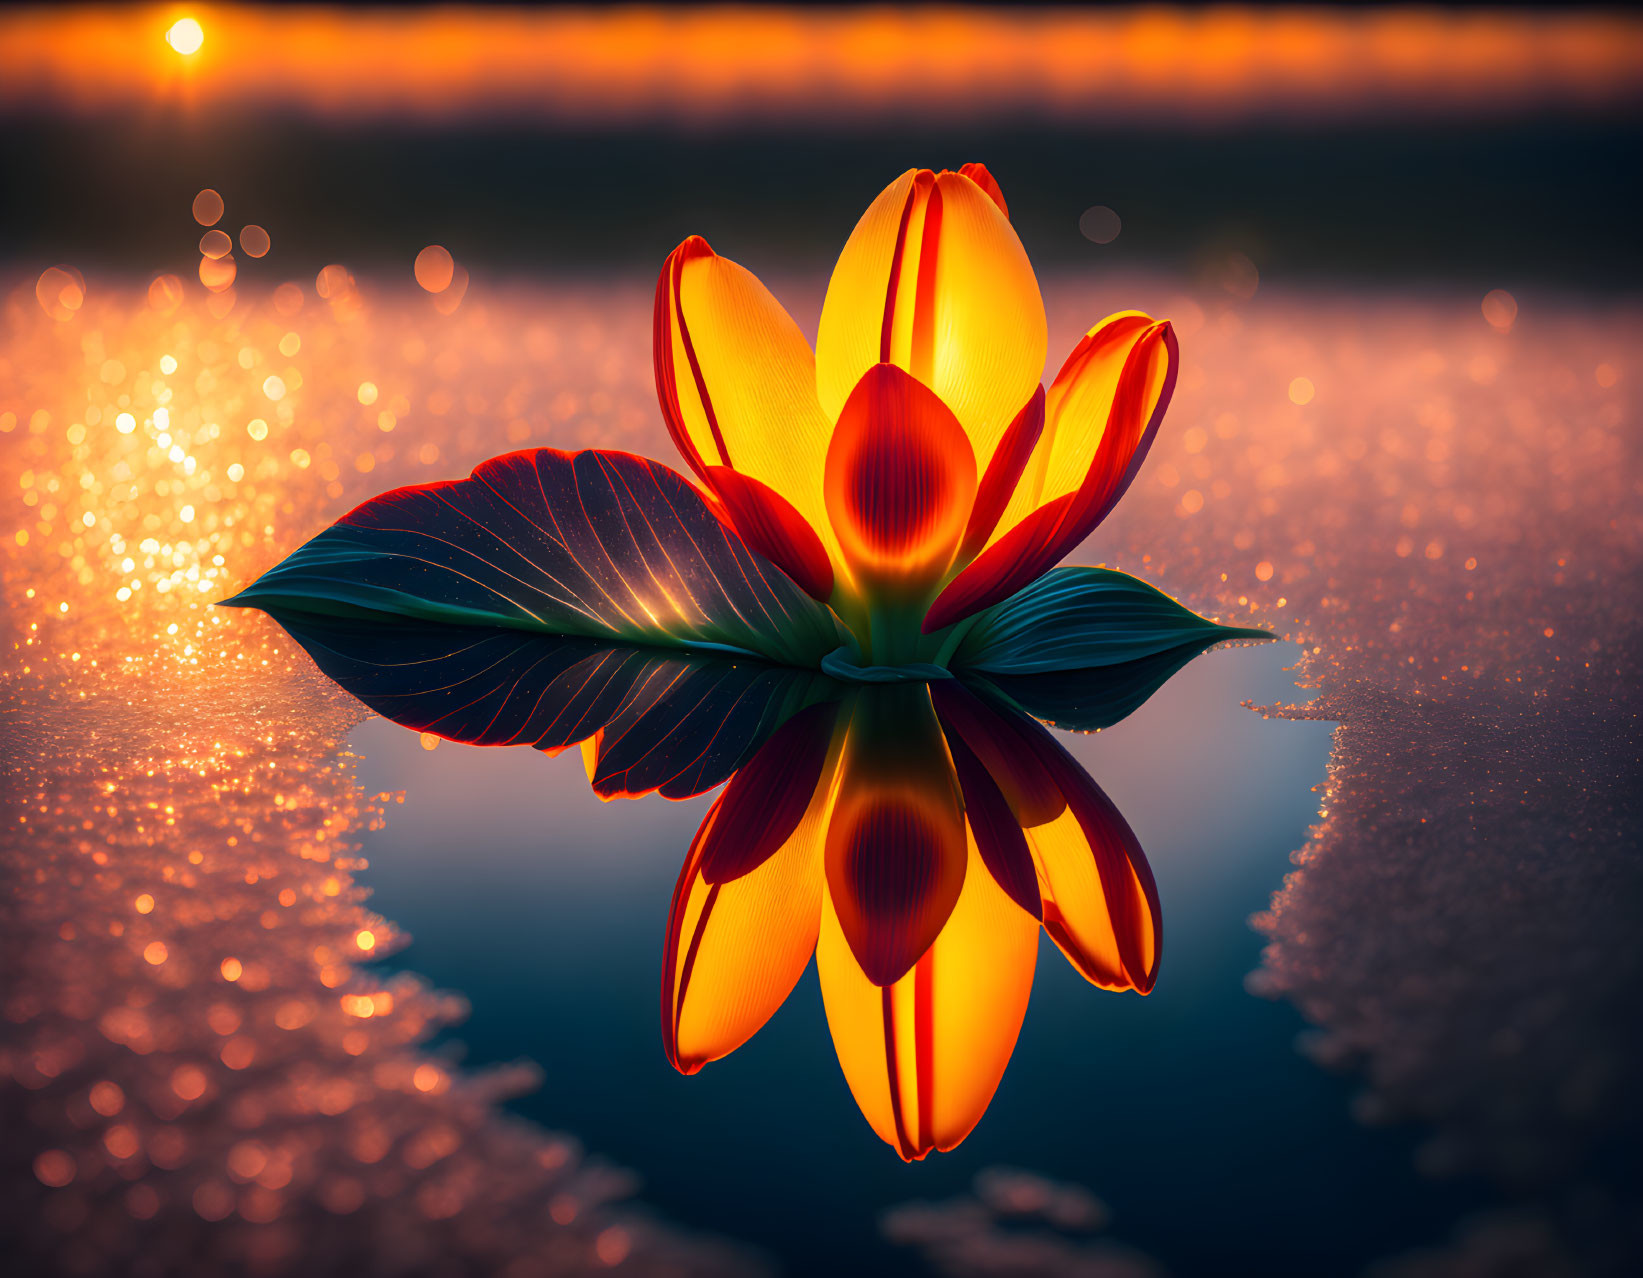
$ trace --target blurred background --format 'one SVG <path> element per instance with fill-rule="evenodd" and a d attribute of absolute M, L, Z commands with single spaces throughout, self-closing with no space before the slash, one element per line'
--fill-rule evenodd
<path fill-rule="evenodd" d="M 982 156 L 1000 176 L 1033 259 L 1225 273 L 1235 253 L 1266 278 L 1556 283 L 1614 289 L 1635 281 L 1643 253 L 1636 232 L 1643 33 L 1623 7 L 1018 6 L 574 7 L 232 7 L 28 8 L 0 14 L 0 100 L 8 257 L 156 266 L 179 250 L 176 210 L 210 184 L 275 231 L 285 265 L 402 263 L 433 239 L 484 274 L 658 263 L 689 227 L 745 259 L 824 267 L 872 192 L 909 164 L 952 167 Z M 177 21 L 198 23 L 183 55 L 161 37 Z"/>

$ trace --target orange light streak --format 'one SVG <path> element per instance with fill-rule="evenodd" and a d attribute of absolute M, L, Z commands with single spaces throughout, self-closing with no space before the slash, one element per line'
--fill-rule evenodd
<path fill-rule="evenodd" d="M 1215 120 L 1254 114 L 1488 113 L 1545 107 L 1602 108 L 1643 98 L 1643 21 L 1618 13 L 1213 8 L 1199 11 L 1150 6 L 1098 11 L 959 8 L 836 10 L 623 7 L 606 10 L 435 9 L 391 12 L 269 7 L 200 8 L 203 45 L 185 58 L 167 40 L 176 11 L 150 8 L 29 9 L 0 16 L 0 109 L 48 108 L 93 112 L 169 99 L 196 108 L 283 107 L 331 117 L 508 114 L 601 122 L 661 118 L 846 120 L 895 112 L 942 119 L 987 117 L 1003 110 L 1067 119 L 1122 117 Z"/>

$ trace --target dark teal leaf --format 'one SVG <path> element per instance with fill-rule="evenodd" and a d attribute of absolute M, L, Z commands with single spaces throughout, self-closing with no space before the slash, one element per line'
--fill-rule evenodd
<path fill-rule="evenodd" d="M 527 745 L 551 752 L 597 737 L 593 787 L 605 797 L 656 792 L 681 799 L 719 785 L 784 721 L 808 705 L 840 695 L 839 687 L 819 674 L 752 660 L 602 644 L 592 640 L 412 621 L 385 627 L 370 620 L 274 610 L 275 617 L 333 681 L 383 716 L 415 730 L 478 746 Z"/>
<path fill-rule="evenodd" d="M 1096 567 L 1066 567 L 1053 570 L 1012 597 L 982 612 L 961 642 L 951 664 L 960 671 L 1005 675 L 1031 675 L 1127 664 L 1187 647 L 1192 655 L 1213 643 L 1233 639 L 1272 639 L 1265 630 L 1222 626 L 1194 613 L 1155 588 L 1125 573 Z"/>
<path fill-rule="evenodd" d="M 961 682 L 980 691 L 995 693 L 1017 709 L 1052 726 L 1073 731 L 1096 731 L 1111 727 L 1136 710 L 1184 666 L 1219 639 L 1208 637 L 1130 662 L 1022 675 L 961 672 Z"/>
<path fill-rule="evenodd" d="M 691 484 L 666 467 L 626 453 L 540 449 L 509 454 L 484 462 L 470 478 L 395 490 L 368 501 L 313 539 L 227 604 L 349 618 L 392 627 L 410 620 L 598 639 L 606 642 L 754 654 L 782 664 L 812 667 L 848 638 L 835 616 L 717 520 Z"/>

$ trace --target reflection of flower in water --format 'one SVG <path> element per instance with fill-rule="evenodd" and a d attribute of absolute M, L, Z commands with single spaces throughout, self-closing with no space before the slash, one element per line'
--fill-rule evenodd
<path fill-rule="evenodd" d="M 1107 1206 L 1080 1185 L 1058 1182 L 1033 1172 L 992 1166 L 976 1174 L 972 1193 L 941 1202 L 909 1202 L 889 1210 L 881 1219 L 881 1232 L 892 1242 L 915 1248 L 936 1273 L 946 1278 L 1159 1278 L 1163 1270 L 1146 1254 L 1108 1239 L 1092 1237 L 1108 1225 Z"/>
<path fill-rule="evenodd" d="M 686 1074 L 737 1049 L 776 1012 L 815 953 L 834 1045 L 856 1100 L 876 1132 L 909 1160 L 958 1144 L 986 1110 L 1014 1047 L 1034 975 L 1040 924 L 1086 979 L 1107 990 L 1151 990 L 1162 949 L 1159 901 L 1143 853 L 1120 814 L 1048 730 L 1013 705 L 1006 687 L 1075 726 L 1098 729 L 1122 718 L 1222 631 L 1154 658 L 1062 680 L 1053 695 L 1022 681 L 958 680 L 851 685 L 811 672 L 718 655 L 691 655 L 575 639 L 424 623 L 385 629 L 368 619 L 275 613 L 329 676 L 377 711 L 437 742 L 442 737 L 479 745 L 527 745 L 555 754 L 579 744 L 593 789 L 604 798 L 658 793 L 678 800 L 724 787 L 695 836 L 672 899 L 662 974 L 663 1041 L 670 1060 Z"/>
<path fill-rule="evenodd" d="M 875 1131 L 907 1160 L 957 1146 L 980 1119 L 1002 1077 L 1026 1011 L 1036 960 L 1040 922 L 1078 970 L 1101 988 L 1150 991 L 1156 975 L 1162 929 L 1156 890 L 1140 846 L 1110 802 L 1046 730 L 1024 716 L 989 705 L 955 682 L 862 689 L 840 706 L 824 702 L 790 719 L 732 779 L 701 825 L 675 891 L 663 968 L 663 1033 L 670 1060 L 687 1074 L 728 1054 L 759 1030 L 789 994 L 815 953 L 833 1043 L 855 1099 Z"/>

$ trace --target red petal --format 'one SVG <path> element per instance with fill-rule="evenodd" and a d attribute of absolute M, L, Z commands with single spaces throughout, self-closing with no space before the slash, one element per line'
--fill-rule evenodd
<path fill-rule="evenodd" d="M 847 736 L 839 785 L 826 836 L 826 878 L 833 907 L 858 964 L 871 982 L 886 986 L 901 978 L 933 942 L 951 912 L 962 888 L 968 852 L 964 817 L 948 751 L 925 686 L 900 684 L 876 689 L 856 700 Z"/>
<path fill-rule="evenodd" d="M 1052 821 L 1064 811 L 1066 803 L 1058 786 L 1037 760 L 1034 752 L 1020 748 L 1008 719 L 954 679 L 929 685 L 949 745 L 957 738 L 976 755 L 1002 793 L 1018 826 L 1033 827 Z"/>
<path fill-rule="evenodd" d="M 728 458 L 679 302 L 680 277 L 685 262 L 715 255 L 705 239 L 692 235 L 680 244 L 668 257 L 659 276 L 653 313 L 653 362 L 658 398 L 664 420 L 680 454 L 699 475 L 706 477 L 704 458 L 693 439 L 680 404 L 678 380 L 681 376 L 693 379 L 719 455 L 707 460 L 723 464 Z M 672 333 L 677 326 L 687 353 L 686 367 L 678 368 L 674 359 Z"/>
<path fill-rule="evenodd" d="M 826 867 L 829 893 L 853 953 L 867 978 L 876 985 L 887 986 L 899 980 L 931 945 L 945 924 L 962 889 L 966 851 L 963 821 L 956 805 L 915 792 L 876 788 L 868 794 L 842 793 L 828 830 Z"/>
<path fill-rule="evenodd" d="M 958 556 L 961 562 L 974 557 L 986 544 L 1013 495 L 1042 432 L 1044 421 L 1045 392 L 1041 385 L 1008 427 L 980 482 L 970 518 Z"/>
<path fill-rule="evenodd" d="M 1061 536 L 1064 554 L 1091 532 L 1107 515 L 1133 481 L 1148 453 L 1173 395 L 1179 364 L 1178 345 L 1171 325 L 1166 320 L 1136 342 L 1120 376 L 1104 432 Z M 1057 382 L 1074 370 L 1082 342 L 1057 376 Z M 1163 354 L 1164 368 L 1157 368 L 1157 356 Z"/>
<path fill-rule="evenodd" d="M 1120 376 L 1105 427 L 1080 488 L 1040 506 L 962 570 L 934 601 L 922 626 L 925 634 L 941 629 L 1014 594 L 1053 566 L 1097 527 L 1130 485 L 1149 451 L 1173 393 L 1178 365 L 1178 348 L 1171 326 L 1166 321 L 1152 327 L 1157 340 L 1139 339 L 1130 352 Z M 1094 334 L 1081 342 L 1056 378 L 1057 384 L 1074 375 Z M 1161 370 L 1156 363 L 1160 352 L 1165 360 Z"/>
<path fill-rule="evenodd" d="M 700 848 L 700 874 L 708 885 L 726 883 L 751 873 L 790 838 L 808 807 L 825 765 L 837 716 L 838 703 L 826 702 L 807 708 L 786 722 L 731 779 L 720 799 L 721 818 L 704 827 Z"/>
<path fill-rule="evenodd" d="M 1031 837 L 1045 881 L 1044 929 L 1086 978 L 1106 988 L 1132 988 L 1145 995 L 1155 984 L 1161 950 L 1161 910 L 1154 878 L 1139 842 L 1118 810 L 1080 764 L 1070 756 L 1049 731 L 1025 718 L 1016 727 L 1022 742 L 1032 750 L 1065 797 L 1077 830 L 1059 830 L 1060 821 L 1034 829 Z M 1089 942 L 1094 935 L 1115 946 L 1120 967 L 1115 972 Z M 1090 879 L 1086 858 L 1093 862 L 1095 881 L 1080 885 L 1076 880 Z"/>
<path fill-rule="evenodd" d="M 728 521 L 750 547 L 773 562 L 811 596 L 826 602 L 834 589 L 834 571 L 826 550 L 815 531 L 787 499 L 770 486 L 727 467 L 707 466 L 704 473 L 708 483 L 712 485 Z"/>
<path fill-rule="evenodd" d="M 959 173 L 977 184 L 996 204 L 1005 217 L 1009 216 L 1008 207 L 1000 186 L 986 166 L 980 163 L 972 162 L 961 166 Z"/>
<path fill-rule="evenodd" d="M 861 579 L 910 586 L 931 583 L 947 568 L 973 504 L 976 486 L 974 455 L 967 437 L 949 408 L 930 390 L 895 365 L 880 364 L 868 370 L 846 402 L 828 451 L 825 484 L 828 512 L 851 570 Z"/>
<path fill-rule="evenodd" d="M 1016 593 L 1056 563 L 1064 552 L 1057 534 L 1075 497 L 1071 493 L 1035 510 L 967 566 L 942 590 L 927 612 L 921 628 L 924 634 L 934 633 Z"/>
<path fill-rule="evenodd" d="M 1033 860 L 1020 824 L 1010 809 L 999 786 L 961 737 L 953 734 L 948 739 L 965 804 L 966 817 L 984 865 L 1003 891 L 1034 918 L 1042 920 L 1043 910 Z"/>

